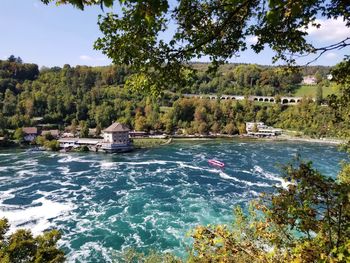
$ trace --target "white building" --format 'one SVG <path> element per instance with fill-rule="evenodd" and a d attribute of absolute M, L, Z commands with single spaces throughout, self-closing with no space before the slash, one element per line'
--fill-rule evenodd
<path fill-rule="evenodd" d="M 282 133 L 282 129 L 281 129 L 270 127 L 266 125 L 262 122 L 247 122 L 246 125 L 246 130 L 248 135 L 263 137 L 268 136 L 274 136 L 281 135 Z"/>
<path fill-rule="evenodd" d="M 103 131 L 103 140 L 101 144 L 101 149 L 105 151 L 106 152 L 126 152 L 132 150 L 133 147 L 129 138 L 129 129 L 125 126 L 124 125 L 117 122 L 115 122 Z"/>
<path fill-rule="evenodd" d="M 303 79 L 302 84 L 309 85 L 316 85 L 317 83 L 316 78 L 313 76 L 307 76 L 303 77 Z"/>

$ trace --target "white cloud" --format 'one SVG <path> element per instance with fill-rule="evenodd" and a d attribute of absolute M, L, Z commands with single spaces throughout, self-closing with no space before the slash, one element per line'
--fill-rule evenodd
<path fill-rule="evenodd" d="M 256 36 L 248 36 L 246 40 L 248 44 L 252 44 L 253 45 L 257 43 L 258 41 L 258 37 Z"/>
<path fill-rule="evenodd" d="M 321 42 L 338 42 L 345 39 L 345 38 L 350 37 L 350 28 L 346 27 L 346 23 L 343 21 L 343 17 L 339 17 L 336 19 L 332 19 L 324 20 L 316 19 L 316 23 L 320 24 L 320 28 L 312 27 L 311 26 L 306 30 L 310 37 L 314 38 L 316 41 Z"/>
<path fill-rule="evenodd" d="M 79 56 L 80 60 L 87 61 L 92 61 L 93 59 L 93 58 L 87 55 L 81 55 Z"/>
<path fill-rule="evenodd" d="M 79 58 L 80 60 L 85 61 L 107 61 L 107 59 L 102 57 L 99 57 L 97 58 L 86 55 L 80 55 Z"/>
<path fill-rule="evenodd" d="M 338 57 L 338 54 L 337 54 L 333 52 L 328 52 L 330 53 L 326 53 L 325 56 L 327 59 L 334 59 Z"/>

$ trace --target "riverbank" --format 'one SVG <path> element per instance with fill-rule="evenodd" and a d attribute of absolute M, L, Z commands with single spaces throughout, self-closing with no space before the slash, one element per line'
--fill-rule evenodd
<path fill-rule="evenodd" d="M 333 138 L 321 138 L 317 139 L 301 135 L 296 136 L 288 134 L 282 134 L 282 135 L 271 137 L 256 137 L 244 135 L 209 135 L 205 136 L 193 135 L 188 135 L 174 136 L 166 138 L 150 138 L 146 137 L 140 138 L 133 138 L 134 149 L 139 149 L 150 148 L 169 144 L 173 142 L 190 141 L 203 141 L 218 140 L 222 139 L 225 140 L 229 140 L 236 139 L 234 140 L 270 141 L 277 142 L 290 141 L 301 142 L 314 143 L 325 144 L 338 145 L 345 144 L 347 141 L 343 139 Z M 21 148 L 30 149 L 31 145 L 22 145 L 13 143 L 7 146 L 0 147 L 0 149 Z M 80 151 L 85 151 L 83 150 L 77 150 Z M 36 147 L 38 146 L 32 145 Z"/>
<path fill-rule="evenodd" d="M 274 140 L 287 141 L 294 141 L 303 142 L 320 143 L 338 145 L 345 144 L 347 141 L 343 139 L 331 138 L 319 138 L 319 139 L 307 137 L 303 136 L 304 137 L 298 137 L 287 135 L 280 135 Z"/>
<path fill-rule="evenodd" d="M 172 142 L 172 138 L 133 138 L 133 144 L 135 149 L 146 148 L 150 147 L 154 147 L 164 145 L 169 144 Z"/>
<path fill-rule="evenodd" d="M 240 139 L 250 140 L 273 141 L 292 141 L 301 142 L 320 143 L 325 144 L 340 145 L 346 143 L 347 141 L 343 139 L 333 138 L 319 138 L 319 139 L 307 137 L 308 136 L 295 136 L 283 134 L 282 135 L 271 137 L 256 137 L 244 135 L 245 136 L 233 135 L 227 135 L 205 136 L 191 136 L 193 135 L 185 136 L 186 135 L 173 137 L 174 140 L 179 141 L 201 141 L 217 139 Z"/>

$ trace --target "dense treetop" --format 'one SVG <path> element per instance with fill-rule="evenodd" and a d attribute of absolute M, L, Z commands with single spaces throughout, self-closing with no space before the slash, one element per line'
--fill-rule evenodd
<path fill-rule="evenodd" d="M 44 124 L 48 127 L 55 127 L 63 130 L 66 126 L 80 127 L 84 136 L 88 136 L 88 128 L 96 128 L 100 131 L 115 121 L 125 123 L 132 129 L 146 131 L 152 130 L 170 133 L 178 131 L 189 134 L 204 134 L 213 133 L 236 134 L 245 132 L 244 123 L 250 121 L 261 121 L 273 126 L 301 131 L 312 136 L 344 136 L 350 130 L 345 108 L 336 106 L 340 103 L 335 96 L 331 101 L 331 107 L 323 107 L 320 103 L 328 103 L 328 99 L 321 95 L 316 104 L 306 98 L 304 102 L 297 106 L 288 106 L 276 104 L 258 104 L 247 101 L 211 101 L 181 98 L 183 96 L 175 88 L 166 91 L 158 98 L 148 96 L 138 90 L 129 90 L 124 88 L 127 78 L 135 72 L 130 67 L 117 65 L 105 67 L 70 66 L 47 68 L 43 67 L 38 74 L 36 65 L 23 63 L 22 61 L 12 62 L 8 61 L 0 61 L 0 72 L 6 71 L 7 75 L 0 76 L 0 135 L 6 134 L 8 129 L 13 129 L 40 124 Z M 180 88 L 181 93 L 209 94 L 258 95 L 267 95 L 271 96 L 292 95 L 299 86 L 303 75 L 319 74 L 323 80 L 318 84 L 321 90 L 331 84 L 325 79 L 331 68 L 326 67 L 308 67 L 299 72 L 288 72 L 277 67 L 241 64 L 223 64 L 216 73 L 211 75 L 205 74 L 208 64 L 196 64 L 191 65 L 199 72 L 188 84 Z M 26 79 L 18 78 L 18 74 L 13 73 L 17 70 L 7 71 L 8 65 L 12 65 L 10 69 L 19 69 L 29 65 L 37 70 L 27 72 Z"/>

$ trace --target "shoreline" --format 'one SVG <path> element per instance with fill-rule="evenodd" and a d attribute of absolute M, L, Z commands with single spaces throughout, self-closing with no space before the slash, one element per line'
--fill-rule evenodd
<path fill-rule="evenodd" d="M 285 136 L 281 138 L 277 138 L 277 140 L 286 141 L 294 141 L 305 142 L 318 143 L 327 144 L 338 145 L 345 144 L 347 141 L 343 139 L 331 138 L 320 138 L 320 139 L 304 137 L 299 137 Z"/>
<path fill-rule="evenodd" d="M 288 135 L 281 135 L 274 137 L 257 137 L 237 135 L 214 135 L 202 136 L 184 135 L 179 136 L 170 136 L 166 139 L 152 138 L 137 138 L 136 140 L 144 141 L 140 145 L 136 145 L 134 149 L 143 149 L 150 148 L 172 144 L 173 142 L 180 141 L 200 141 L 223 140 L 240 140 L 255 141 L 278 142 L 300 142 L 313 143 L 334 145 L 338 146 L 347 142 L 348 141 L 344 139 L 332 138 L 321 138 L 319 139 L 307 137 L 299 137 Z M 0 146 L 0 151 L 2 150 L 18 148 L 23 149 L 30 149 L 38 146 L 32 145 L 20 145 L 12 144 L 8 146 Z"/>
<path fill-rule="evenodd" d="M 224 136 L 186 136 L 172 137 L 174 141 L 206 141 L 218 139 L 238 139 L 264 141 L 269 141 L 282 142 L 284 141 L 299 142 L 318 143 L 325 144 L 340 145 L 346 143 L 346 140 L 342 139 L 334 138 L 323 138 L 319 139 L 306 137 L 298 137 L 286 135 L 282 135 L 274 137 L 263 138 L 247 136 L 230 135 L 226 135 Z"/>

